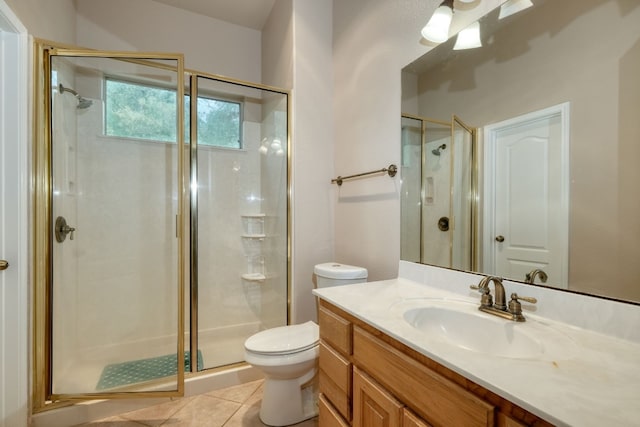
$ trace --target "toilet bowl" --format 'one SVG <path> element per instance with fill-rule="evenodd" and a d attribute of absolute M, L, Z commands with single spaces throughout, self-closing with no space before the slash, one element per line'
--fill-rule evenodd
<path fill-rule="evenodd" d="M 263 372 L 265 379 L 260 414 L 260 418 L 263 423 L 272 426 L 284 426 L 298 423 L 317 415 L 317 369 L 319 350 L 319 329 L 316 323 L 309 321 L 302 324 L 277 327 L 259 332 L 245 340 L 245 361 Z M 317 264 L 314 269 L 316 276 L 317 288 L 355 283 L 365 282 L 367 277 L 367 269 L 335 263 Z"/>
<path fill-rule="evenodd" d="M 318 325 L 310 321 L 303 324 L 273 328 L 258 333 L 250 337 L 245 343 L 245 361 L 262 371 L 265 377 L 262 402 L 260 412 L 260 417 L 263 423 L 273 426 L 283 426 L 297 423 L 316 415 L 315 403 L 313 399 L 313 384 L 309 382 L 314 379 L 317 369 L 317 360 L 319 352 L 319 330 Z M 305 393 L 301 392 L 305 388 L 312 388 Z"/>

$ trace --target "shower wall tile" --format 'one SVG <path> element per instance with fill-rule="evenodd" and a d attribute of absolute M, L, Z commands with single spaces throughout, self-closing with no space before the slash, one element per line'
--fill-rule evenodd
<path fill-rule="evenodd" d="M 131 353 L 118 355 L 129 359 L 159 354 L 157 346 L 165 346 L 168 354 L 175 348 L 170 335 L 175 335 L 177 256 L 177 240 L 175 236 L 175 215 L 177 211 L 177 156 L 175 144 L 171 144 L 106 137 L 102 135 L 102 102 L 94 99 L 94 105 L 79 116 L 78 137 L 78 213 L 75 245 L 78 252 L 78 284 L 75 297 L 79 305 L 77 338 L 79 348 L 94 356 L 98 354 L 118 360 L 117 343 L 127 343 L 127 348 Z M 113 319 L 109 323 L 102 319 Z"/>

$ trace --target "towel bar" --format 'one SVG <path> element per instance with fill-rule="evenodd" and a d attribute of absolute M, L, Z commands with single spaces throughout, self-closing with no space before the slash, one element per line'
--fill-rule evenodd
<path fill-rule="evenodd" d="M 394 164 L 390 164 L 389 167 L 373 171 L 361 173 L 343 177 L 339 176 L 336 178 L 331 180 L 331 183 L 335 183 L 339 186 L 341 186 L 344 180 L 375 174 L 382 173 L 387 173 L 390 177 L 394 177 L 397 172 L 397 166 Z"/>

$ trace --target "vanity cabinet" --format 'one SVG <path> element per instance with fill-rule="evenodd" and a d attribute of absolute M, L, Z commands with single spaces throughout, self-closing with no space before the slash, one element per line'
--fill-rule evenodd
<path fill-rule="evenodd" d="M 368 427 L 378 425 L 392 427 L 488 426 L 495 427 L 544 426 L 552 425 L 430 359 L 325 301 L 321 299 L 319 311 L 320 339 L 320 426 L 341 426 Z"/>
<path fill-rule="evenodd" d="M 320 413 L 321 424 L 329 426 L 338 425 L 350 425 L 351 418 L 352 398 L 352 322 L 339 314 L 335 311 L 321 305 L 318 316 L 320 328 L 319 385 L 321 390 Z M 322 408 L 323 400 L 329 406 L 324 412 Z M 328 421 L 327 417 L 331 417 L 332 421 Z"/>

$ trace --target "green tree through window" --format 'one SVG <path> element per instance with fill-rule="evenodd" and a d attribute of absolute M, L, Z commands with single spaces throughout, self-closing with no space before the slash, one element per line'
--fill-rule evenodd
<path fill-rule="evenodd" d="M 133 138 L 170 142 L 176 142 L 176 92 L 165 88 L 111 79 L 106 79 L 106 94 L 105 134 L 109 136 Z M 198 97 L 198 119 L 197 123 L 198 133 L 198 144 L 230 148 L 241 148 L 242 103 L 219 99 L 212 97 Z M 188 96 L 185 96 L 185 141 L 188 141 L 190 124 L 189 115 L 190 101 Z"/>

